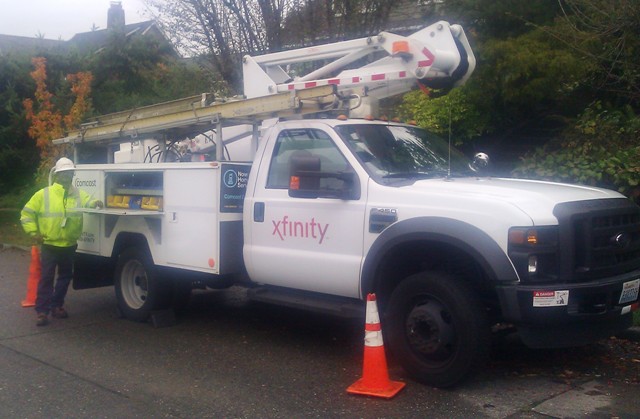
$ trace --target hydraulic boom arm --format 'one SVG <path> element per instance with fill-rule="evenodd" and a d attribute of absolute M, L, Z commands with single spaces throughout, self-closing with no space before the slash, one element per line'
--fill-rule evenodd
<path fill-rule="evenodd" d="M 68 133 L 65 137 L 54 140 L 54 144 L 93 142 L 107 144 L 115 144 L 160 132 L 176 138 L 206 131 L 213 126 L 253 123 L 262 119 L 291 116 L 342 108 L 347 104 L 352 114 L 357 107 L 362 114 L 367 114 L 371 102 L 412 90 L 416 82 L 432 87 L 448 87 L 464 83 L 474 70 L 476 61 L 462 27 L 440 21 L 406 37 L 386 32 L 370 37 L 251 57 L 245 55 L 243 62 L 245 98 L 235 98 L 218 100 L 206 94 L 102 116 L 83 124 L 80 129 Z M 291 64 L 312 62 L 323 61 L 322 67 L 303 76 L 293 77 L 287 73 Z M 373 61 L 357 68 L 357 61 L 373 54 Z"/>
<path fill-rule="evenodd" d="M 412 90 L 417 80 L 426 86 L 441 87 L 459 85 L 466 81 L 475 68 L 476 61 L 465 34 L 461 26 L 440 21 L 406 37 L 387 32 L 383 32 L 376 36 L 251 57 L 246 55 L 243 60 L 244 92 L 247 98 L 259 97 L 287 91 L 299 90 L 324 85 L 336 85 L 339 92 L 347 92 L 354 87 L 366 87 L 368 95 L 380 99 Z M 291 64 L 320 61 L 327 62 L 324 66 L 308 74 L 293 78 L 286 70 Z M 342 70 L 347 66 L 372 53 L 386 53 L 383 58 L 356 69 Z"/>

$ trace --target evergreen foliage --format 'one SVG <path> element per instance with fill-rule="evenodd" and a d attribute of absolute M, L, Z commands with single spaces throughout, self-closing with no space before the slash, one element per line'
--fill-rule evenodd
<path fill-rule="evenodd" d="M 45 169 L 37 170 L 41 164 L 47 165 L 58 155 L 37 147 L 36 137 L 46 146 L 53 136 L 59 136 L 61 131 L 54 127 L 73 129 L 82 120 L 94 114 L 104 114 L 205 92 L 212 88 L 210 72 L 195 63 L 176 58 L 170 53 L 169 46 L 154 39 L 139 38 L 125 39 L 121 33 L 113 32 L 107 46 L 100 50 L 82 54 L 78 51 L 61 49 L 40 51 L 36 54 L 46 65 L 46 74 L 42 80 L 46 89 L 45 109 L 41 109 L 37 96 L 41 94 L 36 87 L 36 80 L 29 74 L 38 72 L 32 61 L 34 57 L 26 53 L 3 54 L 0 60 L 0 171 L 0 186 L 4 193 L 18 190 L 35 182 L 41 187 L 46 180 Z M 80 105 L 76 102 L 78 81 L 77 73 L 92 75 L 91 92 L 87 103 Z M 47 115 L 60 119 L 53 125 L 47 125 L 51 120 Z M 28 119 L 30 105 L 34 119 Z"/>
<path fill-rule="evenodd" d="M 29 76 L 30 64 L 28 57 L 10 54 L 3 57 L 0 61 L 0 126 L 0 187 L 4 192 L 18 185 L 24 185 L 30 181 L 34 170 L 39 161 L 35 140 L 28 136 L 28 124 L 25 117 L 25 111 L 22 105 L 23 99 L 31 94 L 36 85 Z"/>
<path fill-rule="evenodd" d="M 444 13 L 454 21 L 460 21 L 472 38 L 478 66 L 468 83 L 445 96 L 440 91 L 429 97 L 416 92 L 407 94 L 401 107 L 403 116 L 439 133 L 448 135 L 450 122 L 453 143 L 482 144 L 505 155 L 514 156 L 504 151 L 511 149 L 525 154 L 515 166 L 514 175 L 534 178 L 602 186 L 616 189 L 636 199 L 639 195 L 640 167 L 637 163 L 640 153 L 639 107 L 640 91 L 640 3 L 630 0 L 561 0 L 557 2 L 537 1 L 447 0 L 444 4 Z"/>
<path fill-rule="evenodd" d="M 631 106 L 615 107 L 607 107 L 598 101 L 589 106 L 571 127 L 566 129 L 563 135 L 524 157 L 518 168 L 514 171 L 516 175 L 555 181 L 576 183 L 605 187 L 617 190 L 636 200 L 640 199 L 640 142 L 638 141 L 640 133 L 640 118 Z"/>

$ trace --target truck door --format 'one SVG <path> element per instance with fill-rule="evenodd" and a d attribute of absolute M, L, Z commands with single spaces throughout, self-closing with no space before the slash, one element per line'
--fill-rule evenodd
<path fill-rule="evenodd" d="M 266 148 L 260 167 L 253 196 L 245 210 L 245 227 L 247 231 L 244 251 L 247 268 L 252 279 L 261 283 L 358 298 L 360 270 L 363 254 L 363 234 L 366 199 L 366 183 L 359 181 L 357 175 L 340 148 L 327 132 L 321 129 L 320 124 L 307 123 L 303 129 L 282 129 Z M 319 171 L 338 173 L 342 172 L 353 173 L 353 187 L 358 189 L 350 199 L 321 197 L 313 198 L 295 198 L 288 195 L 292 157 L 302 155 L 321 161 Z M 340 187 L 340 178 L 320 178 L 322 188 Z"/>

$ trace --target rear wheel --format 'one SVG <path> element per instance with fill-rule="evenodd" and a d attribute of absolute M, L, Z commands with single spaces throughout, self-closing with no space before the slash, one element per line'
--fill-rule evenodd
<path fill-rule="evenodd" d="M 408 374 L 418 381 L 437 387 L 449 387 L 458 383 L 471 373 L 484 365 L 488 358 L 490 343 L 490 328 L 486 312 L 471 288 L 466 284 L 450 274 L 435 272 L 423 272 L 407 278 L 396 287 L 391 296 L 388 307 L 386 323 L 390 348 Z"/>
<path fill-rule="evenodd" d="M 124 317 L 136 321 L 147 321 L 152 311 L 168 308 L 170 301 L 170 287 L 163 281 L 148 252 L 133 248 L 129 248 L 122 252 L 119 257 L 115 273 L 115 289 L 118 306 Z"/>

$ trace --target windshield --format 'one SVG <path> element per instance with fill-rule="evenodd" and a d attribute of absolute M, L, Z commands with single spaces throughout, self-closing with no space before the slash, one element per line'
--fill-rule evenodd
<path fill-rule="evenodd" d="M 450 168 L 451 176 L 467 176 L 472 175 L 467 158 L 457 150 L 450 148 L 446 141 L 418 127 L 390 125 L 364 124 L 339 125 L 335 129 L 351 149 L 372 177 L 379 182 L 386 182 L 390 179 L 408 179 L 439 177 L 447 176 Z"/>

